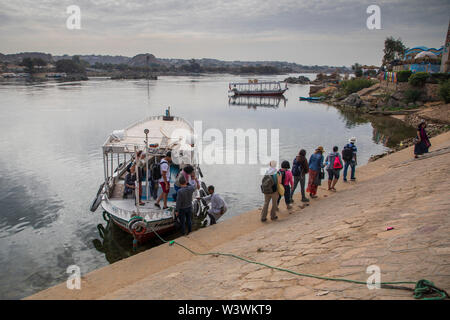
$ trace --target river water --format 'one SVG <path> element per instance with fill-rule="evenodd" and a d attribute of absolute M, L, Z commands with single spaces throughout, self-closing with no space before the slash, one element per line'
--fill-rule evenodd
<path fill-rule="evenodd" d="M 8 81 L 0 82 L 0 240 L 0 299 L 14 299 L 21 298 L 66 280 L 66 270 L 69 265 L 79 265 L 83 274 L 133 254 L 130 239 L 119 230 L 106 227 L 113 239 L 102 240 L 96 226 L 104 222 L 100 209 L 94 214 L 89 211 L 89 206 L 103 178 L 101 146 L 112 131 L 123 128 L 147 116 L 162 114 L 167 106 L 171 106 L 172 113 L 193 122 L 202 121 L 203 132 L 209 129 L 218 129 L 226 138 L 226 130 L 241 128 L 245 130 L 279 129 L 280 159 L 292 160 L 301 147 L 307 150 L 307 157 L 321 144 L 328 153 L 335 144 L 341 149 L 353 135 L 357 138 L 359 166 L 367 163 L 370 156 L 384 152 L 404 138 L 414 135 L 414 130 L 396 119 L 363 116 L 342 112 L 333 107 L 318 103 L 299 101 L 299 96 L 308 96 L 309 85 L 290 85 L 284 100 L 266 99 L 228 100 L 228 82 L 248 81 L 246 77 L 227 75 L 211 75 L 194 77 L 160 77 L 158 81 L 93 79 L 85 82 L 64 83 L 50 82 L 27 84 L 23 82 Z M 230 206 L 223 220 L 260 206 L 262 198 L 259 188 L 261 177 L 259 173 L 264 163 L 255 165 L 235 164 L 203 164 L 202 169 L 207 184 L 213 184 Z M 263 80 L 282 80 L 287 76 L 267 76 Z M 313 80 L 316 75 L 304 74 Z"/>

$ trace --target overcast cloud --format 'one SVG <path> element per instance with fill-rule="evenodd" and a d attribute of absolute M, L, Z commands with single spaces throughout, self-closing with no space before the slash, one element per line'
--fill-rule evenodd
<path fill-rule="evenodd" d="M 443 45 L 449 23 L 450 0 L 394 0 L 388 1 L 308 0 L 152 0 L 148 1 L 130 0 L 80 0 L 14 1 L 0 0 L 0 53 L 12 53 L 26 51 L 40 51 L 55 54 L 104 54 L 132 56 L 148 52 L 163 58 L 214 58 L 226 60 L 280 60 L 307 64 L 350 65 L 355 62 L 366 64 L 380 64 L 384 39 L 388 36 L 400 37 L 408 47 L 423 45 L 437 48 Z M 366 23 L 368 16 L 366 10 L 372 3 L 381 7 L 381 30 L 367 30 Z M 66 25 L 68 5 L 78 5 L 81 9 L 81 30 L 67 30 Z"/>

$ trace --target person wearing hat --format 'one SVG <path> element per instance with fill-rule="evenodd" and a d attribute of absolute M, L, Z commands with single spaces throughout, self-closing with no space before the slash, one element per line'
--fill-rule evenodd
<path fill-rule="evenodd" d="M 322 146 L 319 146 L 311 156 L 309 160 L 309 176 L 308 183 L 307 192 L 309 192 L 311 198 L 317 198 L 317 188 L 320 184 L 320 171 L 324 166 L 323 162 L 324 158 L 323 156 L 324 150 Z"/>
<path fill-rule="evenodd" d="M 290 169 L 290 165 L 289 161 L 284 160 L 281 165 L 281 169 L 277 172 L 281 175 L 281 182 L 285 189 L 285 191 L 284 196 L 287 209 L 291 209 L 292 208 L 291 203 L 291 188 L 293 185 L 293 179 L 292 172 L 288 169 Z M 280 194 L 277 201 L 277 206 L 278 206 L 282 197 Z"/>
<path fill-rule="evenodd" d="M 356 181 L 355 174 L 357 162 L 357 148 L 355 145 L 356 141 L 356 137 L 353 137 L 349 139 L 349 143 L 344 146 L 342 153 L 342 157 L 344 161 L 344 165 L 343 180 L 345 182 L 347 182 L 347 174 L 348 168 L 350 165 L 351 169 L 351 181 Z"/>
<path fill-rule="evenodd" d="M 168 196 L 170 188 L 170 163 L 172 159 L 171 156 L 171 151 L 169 151 L 164 158 L 160 161 L 160 165 L 161 177 L 159 180 L 159 182 L 163 192 L 161 193 L 156 201 L 155 206 L 159 208 L 160 208 L 159 202 L 160 202 L 162 198 L 164 202 L 164 206 L 163 209 L 167 209 L 168 208 L 167 203 Z"/>

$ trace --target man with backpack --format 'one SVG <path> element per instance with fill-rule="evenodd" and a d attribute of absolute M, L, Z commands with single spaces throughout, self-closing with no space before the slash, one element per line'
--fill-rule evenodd
<path fill-rule="evenodd" d="M 291 202 L 293 202 L 293 198 L 294 192 L 299 182 L 300 182 L 301 191 L 302 197 L 302 202 L 309 202 L 309 200 L 305 194 L 305 175 L 309 172 L 309 167 L 308 162 L 306 158 L 306 151 L 302 148 L 299 153 L 293 161 L 292 172 L 294 182 L 291 194 Z"/>
<path fill-rule="evenodd" d="M 326 167 L 328 174 L 329 177 L 328 182 L 328 190 L 332 191 L 336 191 L 335 186 L 339 178 L 340 172 L 340 171 L 343 167 L 342 163 L 343 163 L 340 155 L 338 151 L 338 147 L 334 145 L 333 150 L 333 152 L 332 152 L 327 156 L 326 161 L 327 166 Z"/>
<path fill-rule="evenodd" d="M 272 201 L 272 206 L 270 215 L 272 220 L 278 219 L 276 212 L 278 207 L 277 203 L 279 195 L 278 190 L 278 186 L 281 182 L 281 175 L 278 174 L 276 169 L 277 163 L 276 161 L 272 160 L 269 168 L 266 172 L 262 180 L 261 190 L 264 195 L 264 204 L 263 208 L 261 212 L 261 221 L 264 222 L 267 220 L 268 208 L 270 201 Z"/>
<path fill-rule="evenodd" d="M 163 209 L 167 209 L 168 208 L 167 203 L 168 196 L 170 188 L 170 168 L 171 156 L 171 152 L 170 150 L 162 160 L 161 160 L 159 165 L 160 173 L 159 183 L 161 187 L 163 192 L 161 193 L 155 203 L 156 207 L 160 208 L 160 206 L 159 202 L 160 202 L 162 198 L 164 202 L 164 206 Z"/>
<path fill-rule="evenodd" d="M 342 157 L 345 163 L 344 168 L 343 177 L 343 181 L 347 183 L 347 174 L 348 168 L 350 165 L 351 169 L 351 181 L 355 181 L 356 180 L 355 175 L 355 168 L 357 164 L 357 148 L 355 145 L 356 141 L 356 137 L 352 137 L 347 145 L 345 145 L 343 150 L 342 153 Z"/>

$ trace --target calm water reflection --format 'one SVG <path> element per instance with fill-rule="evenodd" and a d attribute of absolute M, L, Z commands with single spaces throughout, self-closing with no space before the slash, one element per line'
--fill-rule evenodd
<path fill-rule="evenodd" d="M 400 121 L 344 113 L 324 104 L 298 101 L 298 97 L 307 95 L 310 87 L 301 85 L 290 85 L 284 100 L 270 101 L 232 101 L 227 97 L 228 81 L 247 81 L 240 77 L 218 75 L 193 77 L 163 77 L 156 81 L 114 81 L 103 79 L 94 79 L 87 82 L 61 83 L 50 82 L 31 84 L 0 82 L 0 125 L 2 132 L 0 136 L 0 239 L 0 299 L 20 298 L 66 280 L 66 268 L 72 264 L 79 265 L 83 274 L 131 254 L 131 247 L 126 235 L 116 242 L 99 238 L 97 224 L 104 223 L 100 210 L 93 215 L 88 209 L 102 179 L 103 172 L 100 146 L 113 130 L 123 128 L 146 116 L 161 114 L 167 106 L 171 106 L 174 114 L 181 116 L 192 122 L 199 120 L 203 121 L 203 129 L 216 128 L 225 134 L 226 128 L 261 129 L 280 129 L 280 159 L 292 160 L 300 148 L 305 148 L 309 155 L 320 144 L 329 152 L 334 145 L 342 147 L 352 135 L 358 137 L 359 163 L 364 165 L 371 155 L 383 152 L 394 143 L 414 133 L 403 126 Z M 202 165 L 207 184 L 213 184 L 228 203 L 230 208 L 223 220 L 261 205 L 261 195 L 259 189 L 261 165 Z M 282 79 L 286 76 L 265 77 L 266 80 Z"/>

